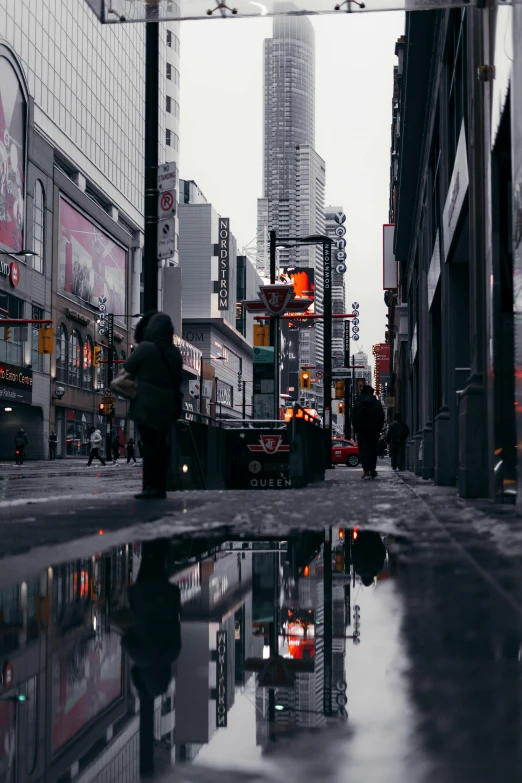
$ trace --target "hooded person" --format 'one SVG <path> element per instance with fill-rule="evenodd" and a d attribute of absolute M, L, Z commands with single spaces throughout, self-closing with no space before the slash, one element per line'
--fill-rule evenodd
<path fill-rule="evenodd" d="M 139 427 L 143 450 L 143 491 L 134 497 L 138 499 L 165 498 L 169 452 L 168 439 L 171 423 L 177 419 L 181 412 L 181 400 L 182 360 L 181 353 L 173 344 L 174 329 L 170 317 L 162 312 L 152 315 L 145 331 L 143 340 L 124 363 L 125 370 L 137 380 L 137 395 L 134 401 L 132 415 Z"/>
<path fill-rule="evenodd" d="M 365 384 L 355 402 L 352 414 L 352 423 L 357 436 L 360 457 L 363 469 L 363 479 L 373 478 L 377 476 L 376 466 L 377 462 L 377 450 L 380 433 L 384 424 L 385 417 L 381 402 L 374 396 L 374 388 Z"/>
<path fill-rule="evenodd" d="M 375 582 L 375 578 L 384 568 L 386 557 L 386 548 L 379 533 L 372 531 L 358 531 L 357 539 L 352 542 L 352 560 L 355 572 L 361 579 L 363 586 L 370 586 Z"/>

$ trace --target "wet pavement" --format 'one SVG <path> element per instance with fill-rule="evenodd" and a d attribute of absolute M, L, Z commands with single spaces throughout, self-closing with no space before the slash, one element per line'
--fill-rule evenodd
<path fill-rule="evenodd" d="M 0 658 L 4 680 L 0 695 L 0 781 L 136 781 L 147 773 L 160 781 L 327 781 L 343 783 L 360 779 L 375 783 L 514 783 L 522 778 L 522 663 L 522 584 L 520 523 L 513 513 L 461 502 L 452 490 L 438 489 L 410 475 L 396 476 L 384 461 L 376 482 L 360 482 L 360 470 L 335 469 L 324 484 L 302 490 L 171 494 L 167 501 L 141 505 L 131 499 L 139 478 L 123 467 L 117 479 L 102 470 L 80 479 L 68 465 L 58 477 L 43 465 L 20 479 L 3 472 L 0 529 Z"/>

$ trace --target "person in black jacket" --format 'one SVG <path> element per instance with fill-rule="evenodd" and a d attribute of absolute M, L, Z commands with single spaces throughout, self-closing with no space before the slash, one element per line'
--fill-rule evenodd
<path fill-rule="evenodd" d="M 171 423 L 180 416 L 181 408 L 182 356 L 173 343 L 174 328 L 170 317 L 162 312 L 152 316 L 145 330 L 144 339 L 125 362 L 123 367 L 137 380 L 138 386 L 137 394 L 133 407 L 133 418 L 139 427 L 143 448 L 143 491 L 134 497 L 138 499 L 165 498 L 169 451 L 168 438 Z"/>
<path fill-rule="evenodd" d="M 387 435 L 387 440 L 389 447 L 392 469 L 402 471 L 405 466 L 405 447 L 406 441 L 410 433 L 409 427 L 403 422 L 401 413 L 397 412 L 394 417 L 394 421 L 389 427 Z"/>
<path fill-rule="evenodd" d="M 52 461 L 56 459 L 56 455 L 58 439 L 56 432 L 53 430 L 49 436 L 48 442 L 49 444 L 49 459 Z"/>
<path fill-rule="evenodd" d="M 15 441 L 15 447 L 16 465 L 23 465 L 25 454 L 25 448 L 28 444 L 28 439 L 24 429 L 20 427 L 20 430 L 16 433 L 14 441 Z"/>
<path fill-rule="evenodd" d="M 362 479 L 376 478 L 377 474 L 376 468 L 377 462 L 377 449 L 379 437 L 385 418 L 381 403 L 374 395 L 374 390 L 370 385 L 365 385 L 355 402 L 352 414 L 352 423 L 357 436 L 360 457 L 363 469 Z"/>

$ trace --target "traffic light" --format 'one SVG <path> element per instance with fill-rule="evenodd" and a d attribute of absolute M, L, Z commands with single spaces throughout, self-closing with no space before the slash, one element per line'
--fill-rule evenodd
<path fill-rule="evenodd" d="M 95 346 L 93 351 L 93 355 L 92 364 L 97 367 L 99 366 L 99 362 L 101 353 L 101 349 L 102 350 L 100 346 Z"/>
<path fill-rule="evenodd" d="M 98 412 L 100 416 L 105 416 L 106 414 L 106 407 L 105 403 L 100 403 L 98 407 Z"/>
<path fill-rule="evenodd" d="M 345 407 L 344 402 L 340 401 L 338 405 L 338 414 L 340 415 L 344 415 L 344 409 Z"/>
<path fill-rule="evenodd" d="M 10 338 L 12 333 L 10 327 L 5 326 L 4 329 L 4 338 L 3 336 L 4 341 L 8 341 Z"/>
<path fill-rule="evenodd" d="M 107 416 L 111 416 L 113 412 L 113 403 L 105 403 L 105 415 Z"/>
<path fill-rule="evenodd" d="M 311 390 L 311 376 L 309 371 L 300 371 L 300 389 L 307 390 Z"/>
<path fill-rule="evenodd" d="M 38 330 L 38 354 L 50 354 L 53 352 L 54 344 L 54 334 L 52 329 L 43 327 Z"/>
<path fill-rule="evenodd" d="M 269 325 L 264 325 L 254 324 L 254 346 L 269 346 Z"/>
<path fill-rule="evenodd" d="M 335 399 L 343 399 L 344 397 L 344 380 L 336 380 L 335 383 Z"/>

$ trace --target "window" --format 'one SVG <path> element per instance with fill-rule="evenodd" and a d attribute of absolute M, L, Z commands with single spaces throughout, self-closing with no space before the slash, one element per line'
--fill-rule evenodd
<path fill-rule="evenodd" d="M 40 324 L 32 324 L 32 367 L 33 371 L 43 372 L 43 364 L 44 356 L 38 353 L 38 346 L 39 330 L 43 326 Z M 44 319 L 44 310 L 38 306 L 32 305 L 32 319 Z"/>
<path fill-rule="evenodd" d="M 56 344 L 56 379 L 58 382 L 67 383 L 67 351 L 68 339 L 67 330 L 64 324 L 61 324 L 57 337 Z"/>
<path fill-rule="evenodd" d="M 33 259 L 33 268 L 40 273 L 44 272 L 45 235 L 44 225 L 45 205 L 43 184 L 37 179 L 34 190 L 33 211 L 33 251 L 37 254 Z"/>
<path fill-rule="evenodd" d="M 170 129 L 166 129 L 166 146 L 172 146 L 172 135 L 173 135 Z"/>
<path fill-rule="evenodd" d="M 4 341 L 4 329 L 0 326 L 0 361 L 4 361 L 18 365 L 22 365 L 23 359 L 23 354 L 22 331 L 20 327 L 9 326 L 11 335 L 8 341 Z M 8 312 L 10 318 L 16 319 L 20 319 L 24 318 L 24 302 L 20 299 L 0 290 L 0 307 Z"/>
<path fill-rule="evenodd" d="M 82 344 L 81 338 L 77 330 L 73 330 L 70 337 L 68 361 L 68 383 L 73 386 L 81 386 Z"/>
<path fill-rule="evenodd" d="M 172 65 L 169 63 L 167 63 L 166 66 L 166 77 L 168 80 L 172 80 Z"/>
<path fill-rule="evenodd" d="M 83 347 L 83 388 L 89 391 L 93 391 L 93 378 L 92 369 L 93 347 L 92 337 L 88 336 Z"/>
<path fill-rule="evenodd" d="M 166 96 L 166 110 L 168 113 L 172 113 L 172 99 L 170 96 Z"/>
<path fill-rule="evenodd" d="M 173 39 L 172 32 L 169 30 L 167 30 L 166 41 L 168 47 L 171 48 L 172 48 L 172 37 Z"/>

